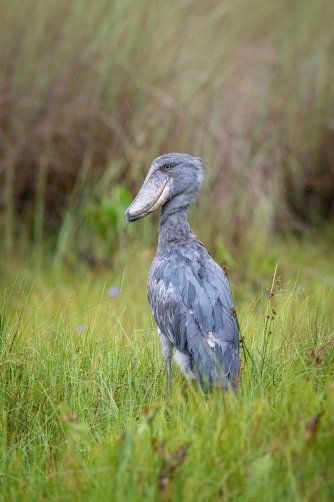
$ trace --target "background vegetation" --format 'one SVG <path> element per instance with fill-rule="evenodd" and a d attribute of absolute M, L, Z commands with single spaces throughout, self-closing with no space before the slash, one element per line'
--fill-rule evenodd
<path fill-rule="evenodd" d="M 272 1 L 268 0 L 136 2 L 132 0 L 66 1 L 16 0 L 0 3 L 0 315 L 1 429 L 0 500 L 287 500 L 330 500 L 334 498 L 333 445 L 333 350 L 334 82 L 334 12 L 331 3 L 323 0 Z M 188 387 L 175 368 L 173 399 L 166 403 L 164 369 L 145 293 L 148 268 L 156 247 L 157 214 L 126 228 L 122 214 L 140 187 L 153 158 L 168 151 L 183 151 L 203 158 L 208 166 L 205 186 L 190 215 L 191 225 L 220 265 L 227 264 L 242 328 L 242 379 L 238 396 L 214 394 L 205 397 L 194 387 Z"/>

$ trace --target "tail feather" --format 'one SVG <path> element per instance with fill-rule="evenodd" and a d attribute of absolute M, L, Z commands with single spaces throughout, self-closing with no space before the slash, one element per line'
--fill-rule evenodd
<path fill-rule="evenodd" d="M 239 373 L 239 364 L 237 352 L 231 342 L 224 342 L 224 344 L 216 345 L 212 347 L 203 343 L 199 342 L 191 353 L 191 368 L 200 386 L 205 393 L 209 392 L 214 387 L 228 388 L 230 387 L 235 391 L 237 385 Z"/>

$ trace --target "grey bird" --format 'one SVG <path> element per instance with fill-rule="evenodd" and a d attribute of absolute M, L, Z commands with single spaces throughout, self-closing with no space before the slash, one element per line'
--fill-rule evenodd
<path fill-rule="evenodd" d="M 142 187 L 134 200 L 125 213 L 125 220 L 129 223 L 144 217 L 160 208 L 158 249 L 150 268 L 148 280 L 148 298 L 158 329 L 163 357 L 167 367 L 167 394 L 171 393 L 171 361 L 173 349 L 176 349 L 175 361 L 188 379 L 196 379 L 205 394 L 214 387 L 232 388 L 236 390 L 239 377 L 239 328 L 229 283 L 226 273 L 214 260 L 190 228 L 187 217 L 190 204 L 195 200 L 201 188 L 204 178 L 203 160 L 181 153 L 169 153 L 161 156 L 154 160 Z"/>

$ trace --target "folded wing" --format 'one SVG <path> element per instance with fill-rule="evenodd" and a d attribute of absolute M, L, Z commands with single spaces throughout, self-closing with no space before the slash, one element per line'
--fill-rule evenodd
<path fill-rule="evenodd" d="M 180 246 L 162 260 L 157 259 L 153 262 L 149 278 L 148 296 L 154 317 L 161 331 L 179 351 L 190 354 L 191 358 L 191 368 L 204 391 L 208 390 L 213 385 L 223 387 L 236 387 L 239 373 L 239 329 L 228 280 L 224 272 L 214 261 L 206 250 L 200 244 L 194 249 L 189 249 L 186 245 Z"/>

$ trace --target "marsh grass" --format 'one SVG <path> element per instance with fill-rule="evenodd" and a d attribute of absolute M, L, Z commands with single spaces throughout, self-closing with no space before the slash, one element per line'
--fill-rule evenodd
<path fill-rule="evenodd" d="M 325 1 L 270 2 L 266 0 L 224 2 L 147 2 L 143 4 L 130 0 L 112 2 L 15 0 L 0 5 L 0 237 L 2 245 L 0 267 L 0 500 L 96 501 L 111 500 L 325 501 L 334 499 L 333 275 L 333 235 L 331 224 L 333 205 L 333 8 Z M 221 266 L 227 263 L 241 327 L 241 375 L 238 396 L 216 392 L 204 397 L 197 387 L 188 385 L 173 366 L 173 395 L 166 402 L 164 365 L 145 293 L 148 268 L 156 248 L 157 214 L 125 229 L 122 213 L 128 201 L 139 189 L 152 159 L 163 152 L 180 150 L 204 157 L 208 173 L 201 196 L 189 213 L 192 227 Z M 118 288 L 120 292 L 111 298 L 109 291 Z"/>
<path fill-rule="evenodd" d="M 302 229 L 304 223 L 318 225 L 332 217 L 333 163 L 332 146 L 333 98 L 333 11 L 327 1 L 274 2 L 263 0 L 250 4 L 244 1 L 161 3 L 150 1 L 144 5 L 132 0 L 108 2 L 104 0 L 92 4 L 86 0 L 52 2 L 14 0 L 0 5 L 0 107 L 0 200 L 1 232 L 8 258 L 18 242 L 25 247 L 32 242 L 61 258 L 74 245 L 84 248 L 88 236 L 99 231 L 81 210 L 87 205 L 98 206 L 101 197 L 110 197 L 113 184 L 122 184 L 134 196 L 153 158 L 168 151 L 185 151 L 202 157 L 208 164 L 208 176 L 202 212 L 213 208 L 216 217 L 210 234 L 226 233 L 235 247 L 244 239 L 244 229 L 261 222 L 264 229 Z M 73 228 L 74 214 L 83 221 Z"/>
<path fill-rule="evenodd" d="M 124 330 L 121 321 L 121 299 L 112 299 L 82 313 L 82 329 L 71 318 L 71 302 L 79 302 L 75 294 L 50 317 L 45 315 L 45 306 L 33 304 L 33 288 L 22 298 L 24 287 L 18 292 L 15 284 L 1 295 L 1 474 L 1 500 L 198 500 L 199 495 L 204 500 L 330 500 L 334 494 L 333 459 L 334 393 L 333 378 L 334 338 L 326 316 L 333 302 L 332 291 L 324 286 L 313 295 L 302 300 L 297 285 L 285 288 L 275 276 L 271 287 L 239 313 L 241 328 L 241 379 L 238 395 L 217 392 L 205 397 L 195 385 L 189 386 L 173 367 L 173 397 L 167 403 L 165 391 L 165 370 L 156 333 L 149 315 L 141 323 L 147 329 Z M 17 309 L 8 309 L 10 297 L 17 293 Z"/>

